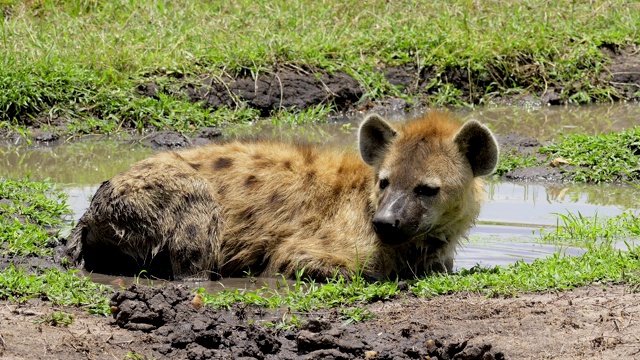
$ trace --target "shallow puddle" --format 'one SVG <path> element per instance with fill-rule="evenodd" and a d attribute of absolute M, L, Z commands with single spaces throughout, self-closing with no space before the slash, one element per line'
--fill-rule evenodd
<path fill-rule="evenodd" d="M 640 209 L 640 198 L 636 188 L 606 185 L 532 184 L 489 181 L 486 186 L 489 200 L 483 209 L 476 227 L 472 229 L 469 240 L 459 252 L 456 261 L 456 268 L 469 268 L 478 264 L 485 266 L 506 265 L 519 260 L 530 262 L 558 251 L 557 246 L 539 243 L 540 229 L 552 230 L 557 221 L 556 213 L 580 213 L 585 216 L 605 217 L 619 214 L 628 209 Z M 35 181 L 49 178 L 62 186 L 69 195 L 69 203 L 76 221 L 88 206 L 89 200 L 101 182 L 126 169 L 133 163 L 149 156 L 154 151 L 131 140 L 118 140 L 90 137 L 80 141 L 53 147 L 0 145 L 0 175 L 10 178 L 23 178 L 28 176 Z M 488 123 L 499 134 L 514 132 L 543 139 L 552 139 L 566 133 L 596 133 L 622 130 L 637 124 L 640 117 L 640 106 L 636 104 L 617 104 L 608 106 L 505 108 L 486 108 L 456 113 L 462 118 L 475 118 Z M 354 149 L 358 118 L 329 123 L 300 126 L 273 126 L 267 122 L 248 126 L 241 126 L 225 130 L 225 137 L 256 136 L 286 140 L 297 139 L 333 146 L 343 146 Z M 275 279 L 260 279 L 255 282 L 245 279 L 226 279 L 221 282 L 208 282 L 193 284 L 211 291 L 226 288 L 259 288 L 267 281 L 270 286 L 277 286 Z M 91 277 L 98 282 L 111 283 L 115 278 L 97 274 Z M 576 248 L 562 248 L 569 255 L 579 255 L 583 250 Z M 400 119 L 399 115 L 390 114 L 391 118 Z M 129 283 L 135 279 L 124 279 Z"/>

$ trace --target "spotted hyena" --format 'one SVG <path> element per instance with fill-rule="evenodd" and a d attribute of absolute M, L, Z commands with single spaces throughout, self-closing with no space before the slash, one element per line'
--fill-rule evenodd
<path fill-rule="evenodd" d="M 196 277 L 242 276 L 246 272 L 262 276 L 283 275 L 291 278 L 301 268 L 307 276 L 322 280 L 337 273 L 347 276 L 357 269 L 370 278 L 411 277 L 435 271 L 451 271 L 457 246 L 477 218 L 484 195 L 482 177 L 493 171 L 498 159 L 498 146 L 490 130 L 473 119 L 461 125 L 444 113 L 433 112 L 402 125 L 392 125 L 376 114 L 368 116 L 359 127 L 359 156 L 347 150 L 321 149 L 315 146 L 266 141 L 243 142 L 238 141 L 158 154 L 135 165 L 101 185 L 68 241 L 68 253 L 73 263 L 98 272 L 133 274 L 143 269 L 158 276 L 175 278 Z"/>

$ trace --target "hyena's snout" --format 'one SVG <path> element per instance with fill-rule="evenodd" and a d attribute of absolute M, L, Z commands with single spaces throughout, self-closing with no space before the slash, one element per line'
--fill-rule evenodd
<path fill-rule="evenodd" d="M 406 195 L 399 193 L 394 194 L 390 194 L 381 203 L 372 220 L 372 224 L 379 238 L 383 243 L 391 245 L 399 245 L 411 239 L 417 226 L 410 215 L 412 206 Z"/>

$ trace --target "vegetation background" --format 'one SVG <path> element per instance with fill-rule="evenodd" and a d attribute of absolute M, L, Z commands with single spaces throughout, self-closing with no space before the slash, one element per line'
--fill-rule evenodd
<path fill-rule="evenodd" d="M 355 0 L 236 1 L 50 0 L 0 0 L 0 127 L 15 130 L 27 126 L 56 126 L 56 130 L 73 133 L 92 132 L 109 133 L 124 129 L 149 128 L 191 130 L 199 127 L 250 121 L 267 114 L 284 121 L 315 121 L 324 119 L 329 111 L 394 97 L 415 105 L 483 105 L 495 100 L 524 97 L 557 103 L 579 103 L 639 98 L 637 85 L 615 82 L 611 73 L 612 57 L 633 54 L 640 40 L 640 2 L 623 0 L 559 1 L 533 0 L 515 2 L 504 0 L 365 1 Z M 258 79 L 261 75 L 277 73 L 284 69 L 317 79 L 323 74 L 344 74 L 357 82 L 358 104 L 335 104 L 331 99 L 312 105 L 312 110 L 272 106 L 269 113 L 257 111 L 242 95 L 234 94 L 233 106 L 214 107 L 185 95 L 186 88 L 202 86 L 204 80 L 217 81 L 225 86 L 237 79 Z M 156 90 L 152 97 L 139 90 L 151 83 Z M 393 75 L 399 72 L 408 81 L 397 81 Z"/>

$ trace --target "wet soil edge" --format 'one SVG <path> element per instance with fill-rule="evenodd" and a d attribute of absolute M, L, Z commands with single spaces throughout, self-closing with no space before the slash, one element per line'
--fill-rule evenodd
<path fill-rule="evenodd" d="M 155 80 L 140 84 L 137 90 L 140 95 L 158 98 L 159 94 L 187 97 L 191 102 L 200 102 L 205 106 L 213 109 L 238 106 L 241 102 L 260 111 L 263 116 L 267 116 L 274 110 L 285 108 L 303 109 L 320 104 L 332 104 L 340 111 L 357 109 L 366 110 L 374 104 L 369 101 L 360 101 L 368 95 L 367 89 L 345 70 L 331 73 L 318 69 L 303 68 L 284 64 L 276 67 L 255 77 L 250 74 L 215 76 L 203 75 L 199 77 L 175 75 L 166 87 Z M 480 70 L 471 70 L 460 67 L 441 68 L 408 66 L 381 67 L 377 70 L 398 93 L 425 99 L 445 96 L 442 91 L 445 87 L 455 89 L 446 100 L 469 104 L 487 103 L 491 101 L 510 104 L 529 103 L 540 105 L 566 104 L 572 96 L 583 90 L 564 83 L 554 82 L 538 71 L 536 65 L 526 63 L 526 59 L 515 60 L 514 70 L 506 70 L 496 67 Z M 610 58 L 610 65 L 599 77 L 592 79 L 593 86 L 614 89 L 610 100 L 640 100 L 640 53 L 632 48 L 602 47 L 603 53 Z M 497 88 L 518 88 L 527 90 L 525 94 L 507 95 L 487 89 Z M 410 106 L 402 100 L 396 99 L 396 107 Z"/>

